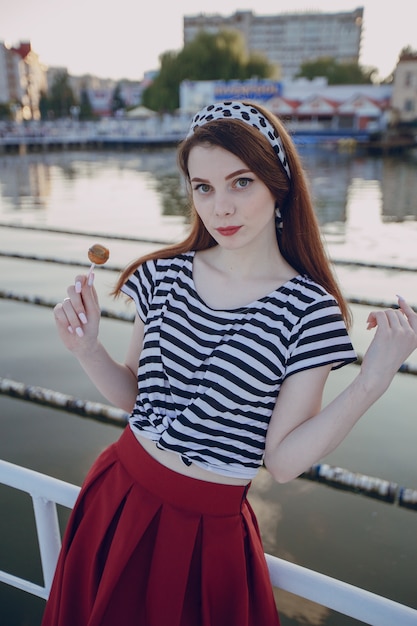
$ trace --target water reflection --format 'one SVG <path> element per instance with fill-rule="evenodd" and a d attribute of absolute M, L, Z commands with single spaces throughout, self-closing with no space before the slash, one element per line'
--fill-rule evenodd
<path fill-rule="evenodd" d="M 185 214 L 185 207 L 181 207 L 182 197 L 178 193 L 176 197 L 172 194 L 173 184 L 168 184 L 176 172 L 175 150 L 144 151 L 136 154 L 127 153 L 85 152 L 12 155 L 0 155 L 0 215 L 14 217 L 13 213 L 42 207 L 47 211 L 53 201 L 55 186 L 63 186 L 69 197 L 73 189 L 85 186 L 85 191 L 88 192 L 88 181 L 92 182 L 106 177 L 110 172 L 115 184 L 119 183 L 118 190 L 121 194 L 120 198 L 124 200 L 126 192 L 123 188 L 123 176 L 128 172 L 140 174 L 144 180 L 148 181 L 148 186 L 156 185 L 158 194 L 163 192 L 165 179 L 168 179 L 167 202 L 168 214 Z M 179 175 L 174 179 L 179 182 Z M 151 174 L 148 180 L 146 174 Z"/>
<path fill-rule="evenodd" d="M 37 160 L 34 162 L 28 163 L 25 159 L 4 157 L 0 159 L 0 185 L 2 202 L 0 203 L 7 209 L 11 209 L 18 212 L 28 208 L 36 210 L 46 208 L 47 203 L 47 199 L 51 192 L 50 175 L 50 168 L 46 167 L 42 161 Z"/>
<path fill-rule="evenodd" d="M 386 159 L 384 162 L 382 182 L 382 216 L 385 221 L 394 221 L 401 222 L 405 220 L 415 220 L 417 211 L 417 159 L 408 158 L 406 159 Z"/>
<path fill-rule="evenodd" d="M 310 180 L 319 219 L 322 225 L 333 222 L 345 222 L 347 218 L 347 210 L 352 194 L 355 195 L 357 189 L 375 189 L 375 197 L 373 204 L 378 205 L 378 213 L 381 221 L 394 221 L 417 220 L 417 156 L 412 153 L 398 157 L 365 157 L 346 155 L 328 151 L 308 151 L 303 156 L 303 161 Z"/>
<path fill-rule="evenodd" d="M 69 197 L 83 186 L 85 193 L 89 193 L 88 183 L 105 177 L 112 171 L 114 190 L 120 194 L 119 200 L 125 202 L 129 192 L 124 179 L 127 172 L 140 175 L 148 188 L 152 188 L 159 197 L 163 216 L 188 216 L 188 206 L 184 186 L 177 171 L 174 149 L 122 153 L 97 152 L 9 155 L 0 157 L 0 216 L 12 217 L 30 210 L 45 211 L 44 220 L 49 221 L 48 212 L 54 196 L 54 187 L 63 183 Z M 417 220 L 417 160 L 415 155 L 409 154 L 399 158 L 378 158 L 339 153 L 333 150 L 301 148 L 302 160 L 308 175 L 319 221 L 322 226 L 333 224 L 344 225 L 351 218 L 349 210 L 359 187 L 361 194 L 373 191 L 372 201 L 366 207 L 368 221 L 369 211 L 373 211 L 373 222 L 399 222 Z"/>
<path fill-rule="evenodd" d="M 154 186 L 161 199 L 161 204 L 163 215 L 181 216 L 187 219 L 189 216 L 190 209 L 187 195 L 179 175 L 173 171 L 172 173 L 163 175 L 155 179 Z"/>

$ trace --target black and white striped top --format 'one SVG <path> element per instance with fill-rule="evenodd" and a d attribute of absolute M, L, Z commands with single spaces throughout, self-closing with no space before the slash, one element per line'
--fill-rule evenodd
<path fill-rule="evenodd" d="M 356 357 L 338 307 L 333 298 L 311 279 L 298 275 L 268 295 L 245 306 L 232 310 L 215 310 L 205 304 L 196 291 L 193 280 L 193 251 L 173 258 L 146 262 L 129 278 L 121 290 L 134 300 L 139 315 L 145 324 L 145 337 L 138 370 L 138 396 L 130 420 L 131 429 L 156 442 L 159 448 L 177 452 L 186 464 L 194 463 L 210 471 L 227 476 L 252 479 L 262 464 L 267 427 L 283 380 L 296 372 L 330 363 L 336 368 L 353 361 Z"/>

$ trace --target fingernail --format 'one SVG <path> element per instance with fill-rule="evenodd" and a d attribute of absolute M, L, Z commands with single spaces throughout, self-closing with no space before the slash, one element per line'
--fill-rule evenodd
<path fill-rule="evenodd" d="M 397 294 L 396 293 L 396 297 L 399 299 L 405 300 L 404 299 L 401 295 Z"/>
<path fill-rule="evenodd" d="M 75 285 L 75 289 L 76 293 L 81 293 L 82 287 L 81 283 L 80 281 L 76 281 Z"/>
<path fill-rule="evenodd" d="M 68 326 L 67 329 L 70 334 L 73 334 L 73 330 L 71 326 Z"/>
<path fill-rule="evenodd" d="M 88 276 L 88 286 L 92 286 L 94 281 L 94 274 L 92 271 Z"/>
<path fill-rule="evenodd" d="M 83 324 L 87 324 L 87 320 L 86 316 L 82 311 L 78 316 L 80 320 Z"/>
<path fill-rule="evenodd" d="M 80 337 L 83 337 L 84 335 L 84 333 L 81 327 L 77 327 L 75 330 L 76 334 Z"/>

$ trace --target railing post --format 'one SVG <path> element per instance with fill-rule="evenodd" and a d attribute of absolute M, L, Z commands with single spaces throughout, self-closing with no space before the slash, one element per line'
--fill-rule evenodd
<path fill-rule="evenodd" d="M 45 590 L 49 593 L 53 578 L 61 546 L 61 539 L 56 503 L 42 497 L 32 495 L 33 504 L 42 566 Z"/>

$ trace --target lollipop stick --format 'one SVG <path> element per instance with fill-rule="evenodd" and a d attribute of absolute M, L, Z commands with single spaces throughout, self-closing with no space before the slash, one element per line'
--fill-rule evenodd
<path fill-rule="evenodd" d="M 93 272 L 95 267 L 95 263 L 92 263 L 89 270 L 88 275 L 88 282 Z"/>

